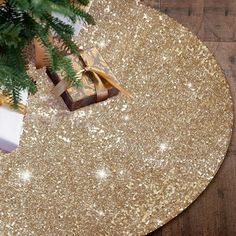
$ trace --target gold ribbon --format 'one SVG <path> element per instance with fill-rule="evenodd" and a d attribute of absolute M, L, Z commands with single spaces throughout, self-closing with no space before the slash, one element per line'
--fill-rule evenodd
<path fill-rule="evenodd" d="M 108 91 L 105 87 L 103 83 L 100 78 L 104 79 L 107 82 L 117 89 L 122 93 L 130 97 L 133 97 L 131 93 L 126 89 L 121 86 L 111 75 L 109 75 L 103 70 L 102 69 L 95 66 L 87 66 L 78 73 L 78 75 L 82 75 L 87 73 L 90 72 L 94 74 L 94 83 L 97 94 L 98 100 L 103 100 L 107 98 L 108 96 Z M 52 92 L 57 96 L 59 96 L 68 89 L 73 86 L 67 81 L 63 80 L 61 80 L 54 88 Z"/>
<path fill-rule="evenodd" d="M 18 103 L 17 108 L 14 108 L 12 105 L 12 103 L 10 97 L 5 95 L 1 92 L 0 93 L 0 106 L 5 106 L 11 109 L 13 109 L 20 113 L 24 115 L 26 114 L 26 106 L 24 104 L 20 103 Z"/>

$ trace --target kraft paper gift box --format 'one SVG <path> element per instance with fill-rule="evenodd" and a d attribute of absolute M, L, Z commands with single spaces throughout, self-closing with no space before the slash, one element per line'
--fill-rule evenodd
<path fill-rule="evenodd" d="M 129 96 L 130 96 L 130 93 L 119 85 L 108 65 L 102 57 L 96 48 L 91 48 L 80 51 L 80 59 L 73 55 L 67 55 L 72 61 L 74 68 L 78 74 L 78 78 L 80 78 L 82 84 L 81 88 L 75 88 L 70 86 L 64 81 L 61 73 L 52 73 L 48 67 L 47 70 L 47 74 L 54 84 L 56 86 L 53 92 L 58 96 L 62 95 L 61 96 L 69 109 L 69 110 L 73 111 L 75 110 L 91 104 L 103 101 L 113 96 L 117 95 L 120 91 Z M 86 68 L 92 68 L 100 70 L 98 71 L 86 71 Z M 62 84 L 62 86 L 59 85 Z"/>
<path fill-rule="evenodd" d="M 0 103 L 0 149 L 6 152 L 11 152 L 17 148 L 19 146 L 20 142 L 20 138 L 23 131 L 23 124 L 24 114 L 18 110 L 12 108 L 3 104 L 1 105 Z M 19 103 L 25 105 L 27 104 L 28 92 L 26 91 L 22 91 L 21 94 L 22 101 Z M 2 92 L 0 90 L 0 96 L 4 96 Z M 1 97 L 0 100 L 1 102 Z"/>

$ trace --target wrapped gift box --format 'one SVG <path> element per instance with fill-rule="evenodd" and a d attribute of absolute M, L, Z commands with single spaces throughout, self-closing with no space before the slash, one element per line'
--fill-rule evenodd
<path fill-rule="evenodd" d="M 7 106 L 3 105 L 0 105 L 0 149 L 7 152 L 11 152 L 17 148 L 19 146 L 20 140 L 21 135 L 23 131 L 23 124 L 24 114 Z M 22 91 L 21 96 L 22 99 L 21 104 L 27 105 L 28 92 L 26 91 Z"/>
<path fill-rule="evenodd" d="M 63 22 L 67 24 L 72 25 L 74 29 L 74 36 L 78 36 L 81 29 L 83 28 L 84 22 L 83 20 L 78 20 L 74 23 L 69 19 L 67 18 L 63 15 L 59 13 L 54 13 L 56 12 L 52 13 L 52 17 L 53 16 L 57 18 Z M 56 36 L 55 34 L 54 36 Z"/>
<path fill-rule="evenodd" d="M 109 77 L 114 78 L 114 76 L 103 58 L 96 48 L 92 48 L 81 51 L 80 59 L 73 55 L 67 56 L 72 60 L 74 69 L 78 72 L 78 77 L 81 81 L 81 88 L 75 88 L 73 87 L 66 89 L 67 85 L 66 84 L 64 90 L 60 94 L 66 104 L 71 111 L 75 110 L 82 107 L 87 106 L 94 103 L 106 100 L 106 99 L 116 95 L 119 93 L 119 90 L 106 80 L 95 73 L 91 72 L 86 72 L 88 73 L 81 74 L 81 70 L 87 67 L 95 66 L 105 72 Z M 63 82 L 63 77 L 61 73 L 52 73 L 47 67 L 47 73 L 50 78 L 55 85 L 58 85 L 62 80 Z"/>

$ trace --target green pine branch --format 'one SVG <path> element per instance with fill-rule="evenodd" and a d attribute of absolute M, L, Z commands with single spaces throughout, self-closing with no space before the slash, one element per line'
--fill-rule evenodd
<path fill-rule="evenodd" d="M 26 70 L 24 54 L 21 52 L 31 43 L 34 38 L 38 39 L 42 46 L 46 48 L 47 56 L 46 60 L 49 64 L 50 69 L 54 72 L 62 71 L 65 79 L 75 86 L 80 86 L 80 83 L 74 70 L 71 61 L 64 55 L 69 52 L 79 56 L 79 51 L 72 39 L 74 31 L 71 25 L 66 24 L 57 18 L 52 16 L 52 12 L 60 13 L 69 19 L 73 22 L 79 19 L 83 20 L 90 24 L 94 24 L 94 19 L 87 13 L 82 10 L 82 6 L 89 4 L 89 0 L 76 0 L 72 2 L 69 0 L 6 0 L 4 4 L 0 5 L 0 88 L 6 91 L 11 98 L 15 107 L 20 100 L 20 91 L 26 89 L 33 94 L 36 90 L 36 84 L 28 75 Z M 48 36 L 51 32 L 56 33 L 61 41 L 61 45 L 58 49 L 53 43 L 51 43 Z"/>

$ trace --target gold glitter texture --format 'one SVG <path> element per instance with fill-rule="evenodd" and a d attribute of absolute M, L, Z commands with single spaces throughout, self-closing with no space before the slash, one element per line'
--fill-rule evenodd
<path fill-rule="evenodd" d="M 119 81 L 135 95 L 134 99 L 119 95 L 104 102 L 93 105 L 74 112 L 69 112 L 61 99 L 57 99 L 51 94 L 52 84 L 43 70 L 31 70 L 32 75 L 38 81 L 39 92 L 29 100 L 29 110 L 25 118 L 24 131 L 20 148 L 10 154 L 1 153 L 0 206 L 0 232 L 5 235 L 143 235 L 158 228 L 181 212 L 201 193 L 213 178 L 224 158 L 231 137 L 232 119 L 232 104 L 229 89 L 222 71 L 206 47 L 190 32 L 163 14 L 143 6 L 138 6 L 134 0 L 96 0 L 91 9 L 91 14 L 95 16 L 98 25 L 86 28 L 76 41 L 85 47 L 97 46 Z"/>

